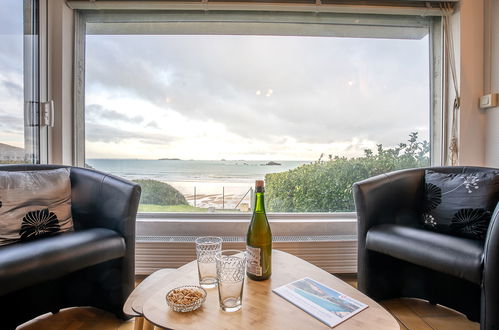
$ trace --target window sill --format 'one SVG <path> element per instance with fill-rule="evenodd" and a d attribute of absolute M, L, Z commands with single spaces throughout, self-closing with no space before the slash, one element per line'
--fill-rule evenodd
<path fill-rule="evenodd" d="M 252 214 L 234 213 L 140 213 L 137 218 L 137 236 L 204 236 L 208 235 L 225 236 L 241 236 L 245 235 Z M 295 236 L 356 235 L 356 213 L 352 212 L 344 213 L 296 213 L 292 214 L 278 213 L 269 213 L 268 217 L 271 227 L 274 236 Z"/>

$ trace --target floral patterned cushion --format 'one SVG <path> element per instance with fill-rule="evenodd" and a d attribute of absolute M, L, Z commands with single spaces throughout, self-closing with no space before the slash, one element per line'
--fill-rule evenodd
<path fill-rule="evenodd" d="M 423 224 L 425 228 L 449 234 L 483 240 L 486 235 L 488 227 L 493 211 L 499 200 L 499 171 L 475 172 L 466 170 L 461 173 L 440 173 L 426 169 L 425 176 L 425 197 L 423 209 Z"/>
<path fill-rule="evenodd" d="M 21 241 L 26 241 L 59 233 L 73 230 L 73 224 L 71 212 L 71 187 L 68 169 L 63 168 L 54 170 L 28 171 L 0 171 L 0 246 Z"/>

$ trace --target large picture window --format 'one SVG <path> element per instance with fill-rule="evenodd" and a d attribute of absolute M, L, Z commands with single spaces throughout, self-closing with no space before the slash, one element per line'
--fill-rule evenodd
<path fill-rule="evenodd" d="M 221 15 L 181 14 L 133 15 L 114 13 L 81 13 L 85 34 L 80 45 L 84 58 L 84 90 L 81 109 L 84 119 L 84 135 L 80 147 L 85 165 L 140 182 L 143 189 L 140 212 L 251 212 L 254 179 L 266 179 L 266 206 L 269 212 L 348 212 L 354 209 L 351 189 L 352 183 L 371 176 L 397 169 L 430 165 L 434 128 L 434 107 L 433 18 L 337 15 L 293 15 L 293 20 L 280 15 L 233 15 L 231 19 Z"/>

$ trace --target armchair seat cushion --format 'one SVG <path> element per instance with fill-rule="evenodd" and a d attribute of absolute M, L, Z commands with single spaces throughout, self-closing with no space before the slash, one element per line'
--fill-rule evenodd
<path fill-rule="evenodd" d="M 122 236 L 112 230 L 103 228 L 95 228 L 67 233 L 24 243 L 17 243 L 0 248 L 0 295 L 8 293 L 44 281 L 56 279 L 80 269 L 98 264 L 113 259 L 125 256 L 125 242 Z"/>
<path fill-rule="evenodd" d="M 467 280 L 480 285 L 482 279 L 484 246 L 482 241 L 452 236 L 413 227 L 390 224 L 384 224 L 372 227 L 368 231 L 366 239 L 366 248 L 370 250 L 385 254 L 408 262 Z"/>

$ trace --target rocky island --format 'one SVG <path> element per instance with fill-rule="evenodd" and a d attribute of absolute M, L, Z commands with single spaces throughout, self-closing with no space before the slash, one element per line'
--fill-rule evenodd
<path fill-rule="evenodd" d="M 272 161 L 270 161 L 265 164 L 261 164 L 263 165 L 268 166 L 279 166 L 283 164 Z"/>

